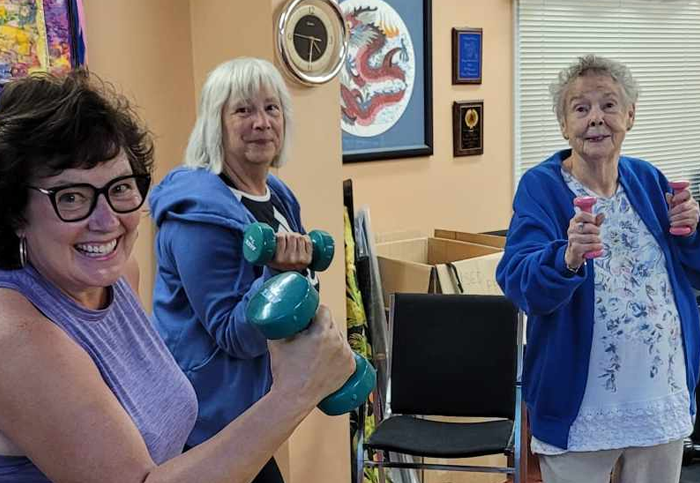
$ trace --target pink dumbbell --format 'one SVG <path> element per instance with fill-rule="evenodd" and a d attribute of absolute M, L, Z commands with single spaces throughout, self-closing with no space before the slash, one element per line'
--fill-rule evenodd
<path fill-rule="evenodd" d="M 679 226 L 677 227 L 671 227 L 669 231 L 673 235 L 680 236 L 684 236 L 690 234 L 692 230 L 690 226 Z M 669 182 L 670 187 L 674 190 L 674 194 L 684 190 L 690 185 L 689 181 L 681 181 Z"/>
<path fill-rule="evenodd" d="M 592 213 L 592 206 L 596 203 L 597 199 L 594 197 L 586 196 L 584 197 L 578 197 L 574 199 L 574 205 L 580 208 L 582 212 Z M 589 251 L 584 254 L 584 258 L 591 259 L 599 257 L 603 254 L 603 250 L 598 250 L 594 251 Z"/>

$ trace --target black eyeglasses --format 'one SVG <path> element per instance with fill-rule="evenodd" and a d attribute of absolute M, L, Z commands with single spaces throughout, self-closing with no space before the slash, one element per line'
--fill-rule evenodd
<path fill-rule="evenodd" d="M 97 188 L 89 184 L 75 184 L 59 186 L 47 189 L 33 186 L 27 187 L 48 196 L 58 217 L 65 222 L 75 222 L 83 220 L 89 217 L 95 209 L 99 195 L 103 194 L 112 210 L 116 213 L 123 214 L 138 210 L 144 204 L 151 180 L 150 176 L 146 174 L 136 174 L 118 177 L 114 179 L 101 188 Z"/>

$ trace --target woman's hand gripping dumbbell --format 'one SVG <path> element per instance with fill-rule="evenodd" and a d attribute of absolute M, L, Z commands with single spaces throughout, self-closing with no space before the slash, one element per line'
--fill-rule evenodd
<path fill-rule="evenodd" d="M 258 328 L 269 340 L 277 340 L 291 337 L 307 328 L 319 308 L 319 295 L 307 278 L 296 272 L 291 271 L 277 275 L 265 282 L 257 293 L 250 299 L 246 311 L 247 320 Z M 352 411 L 366 401 L 376 384 L 376 371 L 364 357 L 354 354 L 356 368 L 354 373 L 342 387 L 322 400 L 318 405 L 319 409 L 329 415 L 339 415 Z"/>
<path fill-rule="evenodd" d="M 669 185 L 674 192 L 666 196 L 669 207 L 669 213 L 671 224 L 670 233 L 675 236 L 687 236 L 695 232 L 698 221 L 698 203 L 693 198 L 689 189 L 690 185 L 689 181 L 682 180 L 682 181 L 669 182 Z"/>
<path fill-rule="evenodd" d="M 275 258 L 277 248 L 277 236 L 271 227 L 264 223 L 252 223 L 246 230 L 244 234 L 243 247 L 244 256 L 246 260 L 255 265 L 269 265 Z M 312 245 L 312 254 L 311 261 L 307 268 L 316 271 L 324 271 L 329 267 L 334 255 L 334 240 L 327 232 L 319 230 L 313 230 L 308 235 Z"/>

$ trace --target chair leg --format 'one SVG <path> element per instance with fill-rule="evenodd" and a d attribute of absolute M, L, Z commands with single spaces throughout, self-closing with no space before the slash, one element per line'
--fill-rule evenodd
<path fill-rule="evenodd" d="M 514 475 L 509 475 L 504 483 L 541 483 L 541 477 L 539 473 L 536 456 L 532 455 L 529 443 L 531 435 L 529 429 L 529 425 L 526 404 L 521 401 L 520 408 L 520 415 L 519 420 L 516 415 L 516 424 L 520 424 L 516 429 L 517 444 L 514 445 L 514 450 L 513 455 L 508 457 L 508 465 L 514 467 Z"/>
<path fill-rule="evenodd" d="M 379 479 L 379 483 L 386 483 L 385 467 L 381 466 L 378 469 Z M 379 461 L 384 461 L 385 459 L 385 453 L 382 451 L 377 453 L 377 457 L 381 460 Z"/>
<path fill-rule="evenodd" d="M 364 479 L 364 451 L 361 445 L 358 445 L 357 451 L 358 453 L 356 457 L 356 483 L 363 483 Z"/>
<path fill-rule="evenodd" d="M 528 456 L 529 460 L 528 466 L 527 483 L 542 483 L 542 478 L 541 473 L 539 467 L 539 460 L 537 456 L 531 453 L 528 448 Z"/>
<path fill-rule="evenodd" d="M 529 444 L 529 425 L 527 409 L 525 402 L 521 400 L 520 407 L 521 415 L 519 433 L 520 441 L 519 448 L 519 465 L 516 469 L 515 477 L 515 483 L 528 483 L 528 466 Z M 520 386 L 517 391 L 521 391 Z"/>
<path fill-rule="evenodd" d="M 542 483 L 542 479 L 539 467 L 539 460 L 537 456 L 530 451 L 530 440 L 532 435 L 530 429 L 526 406 L 523 402 L 522 411 L 522 417 L 523 421 L 522 432 L 522 460 L 524 463 L 521 467 L 521 483 Z"/>
<path fill-rule="evenodd" d="M 523 402 L 523 413 L 524 417 L 523 422 L 523 459 L 527 462 L 522 474 L 523 476 L 523 483 L 542 483 L 542 479 L 539 466 L 539 458 L 530 451 L 530 443 L 531 435 L 527 413 L 526 405 Z"/>
<path fill-rule="evenodd" d="M 364 483 L 364 435 L 365 413 L 365 406 L 364 404 L 359 407 L 358 418 L 357 443 L 356 452 L 356 483 Z"/>

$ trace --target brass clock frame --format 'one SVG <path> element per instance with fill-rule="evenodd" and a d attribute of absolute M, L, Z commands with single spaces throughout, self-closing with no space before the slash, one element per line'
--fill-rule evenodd
<path fill-rule="evenodd" d="M 288 75 L 296 81 L 308 86 L 320 85 L 329 82 L 340 72 L 348 52 L 348 32 L 341 8 L 335 0 L 290 0 L 283 8 L 279 17 L 277 29 L 276 49 L 281 63 Z M 331 32 L 337 39 L 336 43 L 340 46 L 327 46 L 328 49 L 333 48 L 332 57 L 326 65 L 316 71 L 303 69 L 293 61 L 294 53 L 289 51 L 289 44 L 286 38 L 291 29 L 293 33 L 296 24 L 289 24 L 296 12 L 310 4 L 314 6 L 319 3 L 327 6 L 331 14 L 330 18 L 331 26 L 335 31 Z M 326 25 L 327 23 L 319 16 L 319 20 Z"/>

